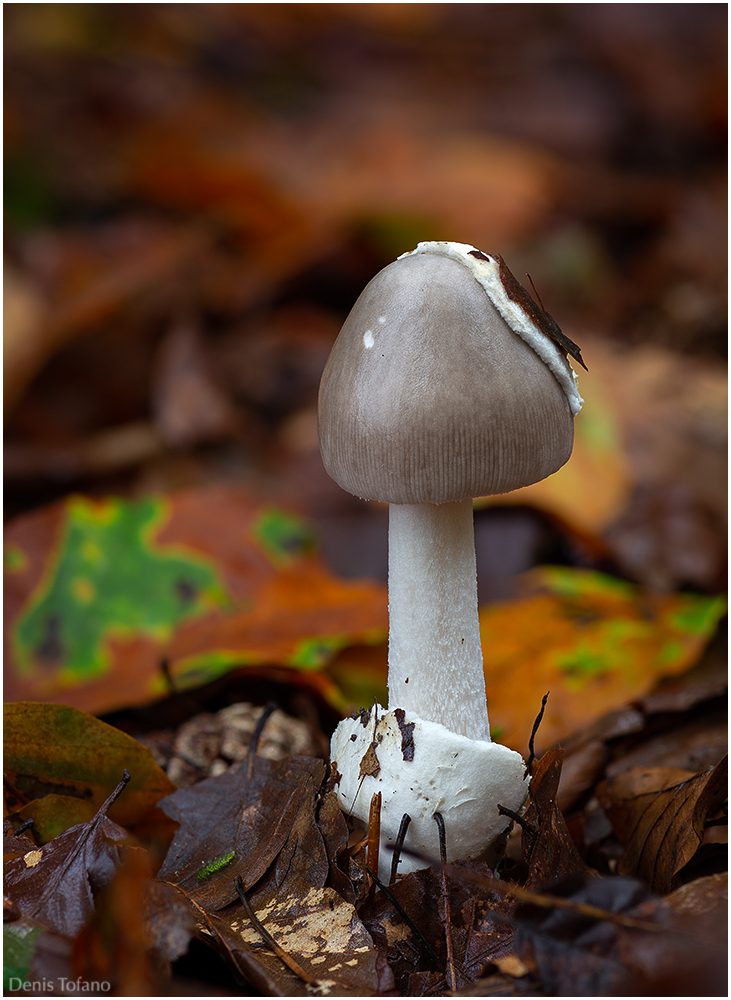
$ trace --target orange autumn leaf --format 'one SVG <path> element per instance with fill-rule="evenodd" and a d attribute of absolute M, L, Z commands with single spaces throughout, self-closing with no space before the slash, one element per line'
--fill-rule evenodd
<path fill-rule="evenodd" d="M 307 521 L 295 514 L 262 504 L 240 489 L 213 488 L 129 501 L 73 497 L 10 523 L 6 530 L 6 630 L 5 689 L 8 700 L 58 700 L 93 713 L 147 702 L 168 692 L 170 683 L 160 665 L 170 659 L 177 687 L 205 683 L 236 665 L 275 666 L 316 673 L 349 643 L 373 643 L 385 638 L 387 605 L 385 587 L 374 583 L 343 582 L 330 575 L 315 552 L 315 538 Z M 340 705 L 341 700 L 330 678 L 315 686 Z"/>
<path fill-rule="evenodd" d="M 480 614 L 489 713 L 494 738 L 524 752 L 544 694 L 551 691 L 537 738 L 538 747 L 546 748 L 609 711 L 648 692 L 660 677 L 681 673 L 696 662 L 725 608 L 725 600 L 687 594 L 665 595 L 645 593 L 629 583 L 590 571 L 553 567 L 534 571 L 530 578 L 539 591 L 521 599 L 485 607 Z"/>
<path fill-rule="evenodd" d="M 382 642 L 387 630 L 387 606 L 385 588 L 370 582 L 335 580 L 320 566 L 308 566 L 306 570 L 293 569 L 274 578 L 259 591 L 253 608 L 230 614 L 217 614 L 181 627 L 167 649 L 173 675 L 185 683 L 202 669 L 207 676 L 231 666 L 261 663 L 274 663 L 309 671 L 320 670 L 342 649 L 355 643 Z"/>

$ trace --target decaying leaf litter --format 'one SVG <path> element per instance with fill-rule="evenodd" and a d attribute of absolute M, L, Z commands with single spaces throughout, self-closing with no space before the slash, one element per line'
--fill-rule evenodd
<path fill-rule="evenodd" d="M 9 20 L 9 277 L 6 284 L 8 533 L 6 694 L 20 704 L 6 721 L 6 847 L 14 888 L 5 901 L 6 976 L 112 981 L 117 995 L 314 993 L 329 975 L 332 995 L 461 993 L 465 995 L 722 995 L 725 939 L 725 661 L 718 623 L 724 609 L 725 376 L 716 363 L 725 325 L 724 135 L 712 12 L 680 5 L 661 15 L 594 7 L 591 24 L 577 5 L 545 21 L 516 7 L 488 23 L 466 5 L 370 5 L 322 18 L 247 5 L 217 12 L 18 5 Z M 530 271 L 547 306 L 582 347 L 591 371 L 592 407 L 578 423 L 574 457 L 563 473 L 477 513 L 484 642 L 500 665 L 487 685 L 498 738 L 524 753 L 540 699 L 549 688 L 528 806 L 498 874 L 470 861 L 413 874 L 385 891 L 376 887 L 333 799 L 324 760 L 329 732 L 347 706 L 370 705 L 385 685 L 385 587 L 341 577 L 383 577 L 383 512 L 335 494 L 319 469 L 313 414 L 319 372 L 349 303 L 382 263 L 435 234 L 501 252 L 518 275 Z M 284 708 L 269 715 L 249 753 L 261 707 L 272 699 Z M 105 817 L 100 809 L 127 769 L 132 777 Z M 380 91 L 363 90 L 378 54 Z M 544 568 L 516 588 L 516 572 L 539 564 Z"/>
<path fill-rule="evenodd" d="M 159 801 L 163 811 L 179 825 L 155 880 L 149 867 L 144 880 L 145 944 L 157 968 L 178 957 L 192 934 L 222 954 L 241 978 L 262 995 L 309 995 L 314 984 L 331 995 L 423 995 L 448 986 L 470 992 L 479 981 L 484 995 L 504 995 L 506 975 L 518 993 L 580 995 L 644 995 L 673 974 L 689 985 L 702 972 L 710 990 L 709 961 L 721 976 L 724 941 L 717 934 L 725 909 L 718 855 L 702 858 L 701 841 L 726 794 L 721 764 L 684 780 L 687 771 L 645 768 L 639 794 L 629 795 L 626 788 L 598 790 L 604 811 L 595 803 L 591 823 L 602 836 L 592 842 L 591 867 L 585 859 L 589 836 L 586 810 L 563 815 L 556 802 L 564 750 L 547 751 L 535 764 L 528 807 L 520 820 L 522 847 L 516 839 L 499 874 L 479 862 L 458 862 L 401 877 L 387 892 L 374 889 L 362 843 L 354 851 L 346 822 L 333 796 L 327 765 L 315 757 L 288 757 L 276 762 L 258 755 L 253 740 L 248 755 L 220 775 L 206 778 Z M 26 831 L 16 837 L 6 824 L 6 889 L 18 909 L 19 931 L 31 922 L 72 942 L 89 913 L 91 884 L 97 901 L 107 891 L 116 869 L 125 872 L 124 850 L 140 855 L 128 832 L 105 819 L 106 803 L 94 819 L 37 848 Z M 88 852 L 101 824 L 108 823 L 98 861 L 82 860 L 79 844 Z M 621 759 L 621 736 L 605 740 L 617 759 Z M 669 724 L 676 730 L 688 722 L 688 712 L 678 712 Z M 281 951 L 281 958 L 262 937 L 266 931 Z M 444 935 L 447 921 L 452 933 L 449 951 Z M 44 953 L 38 950 L 31 960 L 43 965 Z M 689 912 L 698 919 L 689 925 L 682 917 Z M 7 925 L 11 942 L 17 920 Z M 76 866 L 68 871 L 69 850 Z M 606 828 L 599 832 L 598 811 Z M 668 840 L 680 850 L 665 850 Z M 658 808 L 665 819 L 655 823 Z"/>

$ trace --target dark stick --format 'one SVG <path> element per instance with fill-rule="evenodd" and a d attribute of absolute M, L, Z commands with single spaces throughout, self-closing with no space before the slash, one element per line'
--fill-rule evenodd
<path fill-rule="evenodd" d="M 498 813 L 509 818 L 518 824 L 521 828 L 529 833 L 534 834 L 536 833 L 536 828 L 531 824 L 527 822 L 523 816 L 499 804 L 497 804 Z"/>
<path fill-rule="evenodd" d="M 247 781 L 250 779 L 259 740 L 264 727 L 269 718 L 279 706 L 274 702 L 269 702 L 264 708 L 258 720 L 249 742 L 247 753 Z"/>
<path fill-rule="evenodd" d="M 457 989 L 452 940 L 451 909 L 449 902 L 446 872 L 447 859 L 446 842 L 446 832 L 443 818 L 440 813 L 435 813 L 433 817 L 437 825 L 439 838 L 441 869 L 441 880 L 443 901 L 448 973 L 447 977 L 449 989 L 453 991 Z"/>
<path fill-rule="evenodd" d="M 581 903 L 574 900 L 545 893 L 538 893 L 513 883 L 508 883 L 498 879 L 485 877 L 474 872 L 450 868 L 452 876 L 464 882 L 469 882 L 490 889 L 502 896 L 511 896 L 519 901 L 549 909 L 564 909 L 597 920 L 603 920 L 619 926 L 655 933 L 668 933 L 668 927 L 602 909 L 591 904 Z M 491 910 L 491 918 L 515 924 L 515 919 Z M 671 933 L 684 933 L 670 930 Z"/>
<path fill-rule="evenodd" d="M 531 774 L 531 770 L 532 764 L 535 759 L 534 741 L 545 711 L 546 704 L 550 691 L 543 696 L 540 710 L 533 725 L 532 731 L 529 740 L 529 747 L 530 755 L 526 765 L 524 777 Z"/>
<path fill-rule="evenodd" d="M 11 835 L 16 837 L 20 835 L 27 830 L 34 826 L 34 818 L 29 818 L 22 823 Z"/>
<path fill-rule="evenodd" d="M 399 861 L 408 828 L 412 818 L 405 812 L 402 817 L 393 853 L 390 875 L 389 884 L 392 884 L 396 878 Z"/>
<path fill-rule="evenodd" d="M 116 787 L 102 805 L 97 813 L 97 817 L 101 817 L 106 815 L 107 811 L 119 796 L 131 779 L 130 772 L 125 768 L 123 771 L 123 775 L 121 780 Z"/>
<path fill-rule="evenodd" d="M 241 877 L 237 877 L 234 881 L 235 888 L 250 920 L 260 935 L 271 949 L 291 971 L 309 985 L 313 985 L 318 981 L 310 976 L 298 963 L 281 948 L 259 920 L 245 895 Z"/>
<path fill-rule="evenodd" d="M 179 694 L 176 682 L 172 675 L 170 662 L 167 657 L 163 657 L 160 662 L 160 670 L 167 684 L 171 694 Z"/>

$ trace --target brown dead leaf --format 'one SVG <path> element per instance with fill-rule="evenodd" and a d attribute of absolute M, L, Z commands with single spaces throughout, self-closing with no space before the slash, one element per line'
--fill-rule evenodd
<path fill-rule="evenodd" d="M 94 911 L 95 895 L 111 881 L 120 863 L 120 845 L 129 838 L 127 832 L 107 818 L 107 810 L 125 786 L 124 780 L 102 806 L 91 822 L 70 828 L 42 848 L 28 852 L 14 852 L 5 858 L 5 885 L 24 914 L 38 920 L 51 930 L 73 939 Z"/>
<path fill-rule="evenodd" d="M 184 896 L 167 883 L 156 880 L 149 884 L 143 907 L 143 916 L 148 935 L 148 941 L 153 951 L 161 961 L 173 961 L 185 954 L 195 929 L 195 917 Z"/>
<path fill-rule="evenodd" d="M 664 901 L 665 905 L 679 915 L 686 915 L 690 917 L 697 917 L 715 910 L 727 903 L 728 897 L 728 873 L 724 872 L 700 878 L 680 887 L 670 894 Z"/>
<path fill-rule="evenodd" d="M 608 750 L 604 742 L 595 739 L 587 741 L 565 756 L 562 771 L 558 795 L 558 806 L 562 813 L 567 814 L 586 791 L 592 788 L 603 773 L 608 756 Z"/>
<path fill-rule="evenodd" d="M 161 880 L 177 887 L 198 907 L 215 911 L 238 898 L 232 880 L 242 878 L 245 890 L 258 883 L 286 845 L 301 809 L 311 808 L 310 800 L 321 784 L 325 767 L 324 761 L 313 758 L 291 758 L 277 764 L 255 755 L 250 768 L 247 761 L 234 765 L 225 773 L 174 793 L 160 803 L 163 810 L 181 825 L 158 875 Z M 229 863 L 208 876 L 205 869 L 217 860 L 226 856 L 235 851 Z M 326 871 L 329 865 L 322 847 L 323 866 Z"/>
<path fill-rule="evenodd" d="M 308 983 L 317 981 L 323 990 L 346 996 L 371 996 L 392 982 L 385 962 L 375 948 L 352 903 L 341 897 L 336 889 L 348 886 L 343 872 L 335 889 L 328 885 L 336 855 L 347 843 L 347 831 L 332 791 L 325 794 L 320 811 L 322 830 L 315 812 L 326 766 L 321 759 L 291 758 L 276 765 L 257 756 L 232 767 L 226 774 L 173 794 L 162 806 L 182 824 L 160 873 L 160 879 L 179 890 L 204 928 L 203 939 L 215 944 L 234 968 L 252 984 L 270 995 L 305 995 Z M 301 980 L 268 946 L 242 906 L 230 906 L 238 897 L 235 881 L 239 882 L 258 920 L 296 967 L 305 970 L 307 981 Z M 227 857 L 232 846 L 236 854 L 224 864 L 208 864 L 218 856 Z"/>
<path fill-rule="evenodd" d="M 352 903 L 345 900 L 328 883 L 332 869 L 321 824 L 315 813 L 317 787 L 313 785 L 299 799 L 299 808 L 286 841 L 269 870 L 247 895 L 247 901 L 260 926 L 254 926 L 245 906 L 221 916 L 214 925 L 234 950 L 234 958 L 258 967 L 258 976 L 264 971 L 280 985 L 290 982 L 286 992 L 302 990 L 306 982 L 317 983 L 323 992 L 338 995 L 370 995 L 392 985 L 391 974 L 384 959 L 375 948 Z M 320 814 L 329 817 L 336 806 L 336 796 L 330 791 L 325 794 Z M 262 946 L 262 926 L 288 961 Z M 292 983 L 292 969 L 299 970 L 299 979 Z"/>
<path fill-rule="evenodd" d="M 589 870 L 582 859 L 571 837 L 557 802 L 557 797 L 564 754 L 563 748 L 556 748 L 546 752 L 538 763 L 529 788 L 530 801 L 524 813 L 523 840 L 524 859 L 530 868 L 525 887 L 541 889 L 563 880 L 587 875 Z"/>
<path fill-rule="evenodd" d="M 323 996 L 364 996 L 381 995 L 393 987 L 393 979 L 385 959 L 378 952 L 353 906 L 328 887 L 313 887 L 303 894 L 282 894 L 263 900 L 251 899 L 251 905 L 258 919 L 283 951 L 292 957 Z M 267 995 L 284 996 L 312 996 L 313 987 L 293 973 L 268 947 L 241 907 L 234 914 L 209 914 L 207 923 L 224 953 L 245 979 Z"/>
<path fill-rule="evenodd" d="M 399 879 L 389 887 L 391 899 L 380 893 L 360 907 L 359 911 L 380 950 L 387 956 L 402 995 L 421 995 L 431 987 L 445 988 L 445 972 L 450 964 L 446 937 L 448 925 L 451 932 L 451 950 L 458 987 L 463 987 L 484 973 L 494 960 L 513 951 L 514 927 L 506 918 L 515 908 L 515 901 L 493 890 L 493 872 L 484 862 L 462 862 L 450 864 L 446 873 L 446 893 L 442 873 L 433 868 L 422 869 Z M 448 905 L 449 923 L 445 918 Z"/>
<path fill-rule="evenodd" d="M 681 887 L 662 899 L 648 901 L 639 909 L 663 926 L 664 934 L 625 935 L 620 943 L 620 957 L 628 967 L 634 969 L 647 985 L 640 995 L 661 996 L 727 996 L 728 926 L 728 881 L 727 872 L 698 879 Z"/>
<path fill-rule="evenodd" d="M 329 871 L 328 884 L 337 890 L 342 898 L 348 902 L 355 904 L 356 900 L 354 889 L 350 880 L 338 865 L 338 857 L 346 849 L 349 838 L 349 831 L 344 815 L 340 809 L 336 795 L 326 794 L 319 810 L 318 817 L 318 823 L 325 847 L 329 863 Z"/>
<path fill-rule="evenodd" d="M 696 775 L 661 768 L 653 769 L 633 768 L 602 784 L 598 790 L 599 798 L 625 850 L 618 867 L 622 874 L 635 874 L 644 879 L 657 892 L 668 892 L 677 873 L 693 856 L 702 842 L 706 817 L 720 805 L 726 794 L 727 757 L 715 767 Z"/>
<path fill-rule="evenodd" d="M 670 724 L 661 732 L 652 732 L 651 724 L 658 718 L 655 713 L 645 721 L 646 736 L 636 747 L 628 747 L 626 752 L 607 766 L 605 776 L 611 779 L 632 768 L 654 769 L 659 768 L 676 769 L 689 772 L 688 776 L 707 770 L 720 760 L 728 747 L 728 722 L 725 701 L 719 698 L 714 702 L 710 701 L 705 704 L 701 715 L 688 717 L 678 713 L 672 717 L 674 724 Z"/>

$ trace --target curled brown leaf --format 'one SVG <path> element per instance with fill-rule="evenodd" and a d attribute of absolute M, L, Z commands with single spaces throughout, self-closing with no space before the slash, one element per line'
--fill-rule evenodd
<path fill-rule="evenodd" d="M 693 856 L 702 842 L 706 817 L 720 805 L 726 794 L 727 756 L 714 767 L 690 777 L 686 772 L 662 768 L 633 768 L 602 784 L 598 789 L 600 800 L 625 850 L 618 865 L 620 873 L 639 876 L 658 892 L 669 892 L 675 875 Z"/>

